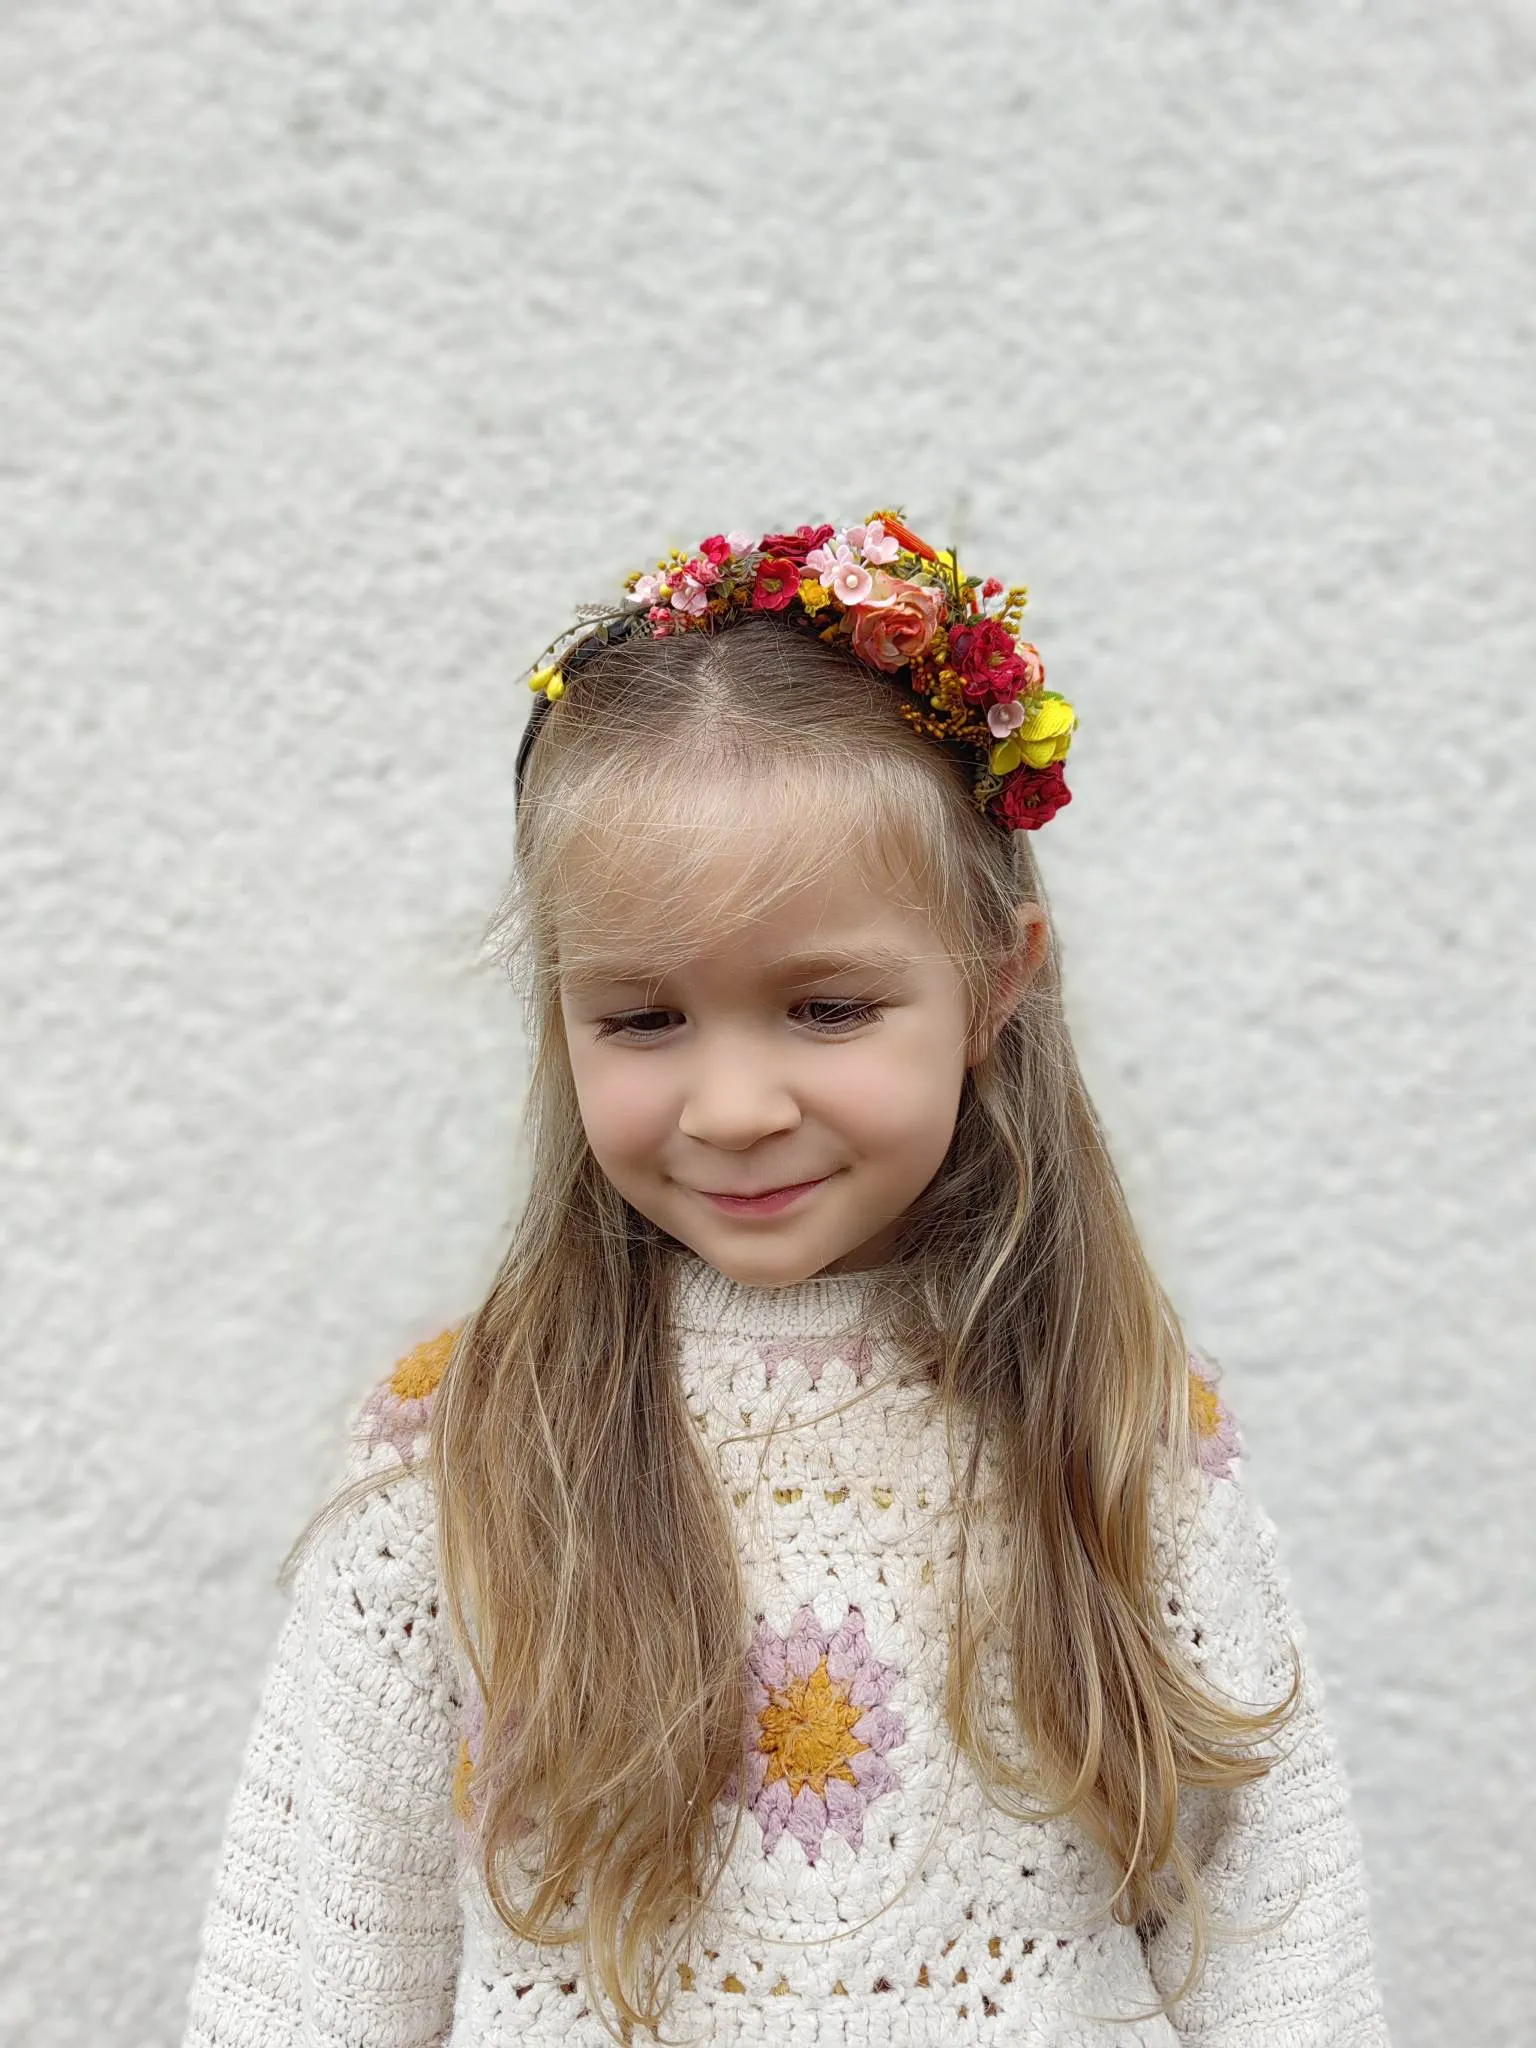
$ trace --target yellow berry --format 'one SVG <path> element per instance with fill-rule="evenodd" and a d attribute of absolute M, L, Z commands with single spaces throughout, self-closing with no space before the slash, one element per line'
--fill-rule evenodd
<path fill-rule="evenodd" d="M 548 683 L 545 694 L 550 702 L 558 699 L 564 694 L 565 686 L 562 679 L 557 675 Z"/>

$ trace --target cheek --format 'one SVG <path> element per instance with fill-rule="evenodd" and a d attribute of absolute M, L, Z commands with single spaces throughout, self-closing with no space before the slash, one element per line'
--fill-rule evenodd
<path fill-rule="evenodd" d="M 658 1089 L 635 1064 L 610 1060 L 599 1054 L 588 1056 L 573 1054 L 572 1067 L 582 1118 L 592 1150 L 602 1164 L 645 1150 L 665 1123 L 666 1110 Z"/>
<path fill-rule="evenodd" d="M 828 1114 L 846 1129 L 863 1133 L 869 1149 L 885 1151 L 928 1150 L 937 1142 L 942 1153 L 953 1130 L 964 1074 L 963 1052 L 943 1031 L 928 1027 L 920 1031 L 888 1033 L 880 1042 L 869 1041 L 869 1055 L 842 1068 L 828 1096 Z"/>

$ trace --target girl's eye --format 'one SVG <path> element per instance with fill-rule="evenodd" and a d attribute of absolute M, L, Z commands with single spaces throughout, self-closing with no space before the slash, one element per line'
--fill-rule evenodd
<path fill-rule="evenodd" d="M 799 1005 L 802 1010 L 833 1013 L 815 1028 L 820 1035 L 842 1035 L 880 1015 L 880 1005 L 848 1001 L 818 1000 Z M 665 1010 L 647 1010 L 598 1020 L 597 1034 L 600 1038 L 617 1037 L 641 1040 L 658 1038 L 662 1034 L 660 1030 L 643 1027 L 651 1020 L 668 1020 L 678 1013 Z"/>

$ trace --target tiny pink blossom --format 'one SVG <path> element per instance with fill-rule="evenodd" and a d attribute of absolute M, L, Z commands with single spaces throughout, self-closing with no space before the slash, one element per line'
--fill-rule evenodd
<path fill-rule="evenodd" d="M 1001 740 L 1024 724 L 1025 710 L 1021 701 L 1016 699 L 1008 703 L 990 705 L 987 714 L 987 723 L 992 733 Z"/>
<path fill-rule="evenodd" d="M 860 524 L 846 529 L 841 538 L 853 552 L 863 554 L 867 528 Z"/>
<path fill-rule="evenodd" d="M 761 537 L 739 530 L 733 530 L 725 536 L 733 555 L 742 555 L 753 551 L 758 545 Z"/>
<path fill-rule="evenodd" d="M 871 521 L 863 531 L 862 540 L 852 543 L 861 550 L 865 563 L 882 567 L 894 560 L 899 552 L 899 546 L 895 538 L 887 533 L 882 521 Z"/>
<path fill-rule="evenodd" d="M 830 578 L 823 574 L 822 581 L 845 608 L 852 608 L 864 603 L 873 592 L 874 584 L 870 572 L 860 564 L 850 561 L 838 563 Z"/>
<path fill-rule="evenodd" d="M 671 602 L 674 610 L 687 616 L 697 616 L 708 609 L 708 599 L 705 590 L 691 580 L 681 580 L 674 590 Z"/>
<path fill-rule="evenodd" d="M 634 602 L 644 607 L 654 604 L 659 595 L 662 582 L 662 577 L 654 572 L 640 576 L 634 586 L 631 595 Z"/>
<path fill-rule="evenodd" d="M 817 547 L 806 554 L 804 566 L 808 572 L 819 575 L 824 587 L 830 587 L 830 580 L 841 561 L 853 559 L 846 548 Z"/>
<path fill-rule="evenodd" d="M 685 576 L 702 588 L 707 589 L 720 580 L 721 571 L 715 562 L 707 557 L 701 556 L 688 562 L 684 572 Z"/>

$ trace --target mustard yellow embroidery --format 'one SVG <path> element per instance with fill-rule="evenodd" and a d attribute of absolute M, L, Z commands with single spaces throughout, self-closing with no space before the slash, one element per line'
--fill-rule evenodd
<path fill-rule="evenodd" d="M 1189 1397 L 1191 1422 L 1197 1434 L 1204 1438 L 1216 1435 L 1220 1421 L 1220 1404 L 1214 1389 L 1199 1375 L 1191 1370 L 1189 1377 Z"/>
<path fill-rule="evenodd" d="M 851 1732 L 866 1710 L 849 1700 L 850 1683 L 831 1679 L 824 1656 L 807 1678 L 790 1678 L 760 1710 L 758 1748 L 768 1759 L 765 1784 L 786 1780 L 792 1797 L 807 1785 L 824 1798 L 829 1778 L 857 1784 L 850 1760 L 868 1747 Z"/>
<path fill-rule="evenodd" d="M 474 1819 L 474 1811 L 470 1788 L 473 1775 L 473 1763 L 467 1741 L 461 1740 L 458 1759 L 452 1778 L 452 1804 L 454 1812 L 467 1823 Z"/>
<path fill-rule="evenodd" d="M 416 1347 L 396 1364 L 390 1380 L 390 1390 L 401 1400 L 423 1400 L 435 1391 L 443 1376 L 462 1325 L 454 1325 Z"/>

